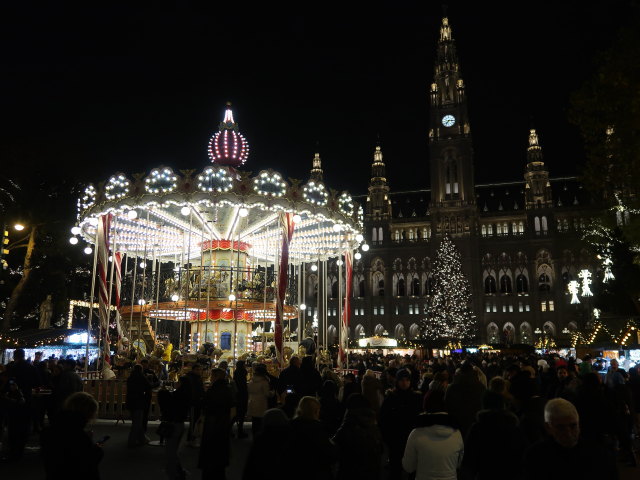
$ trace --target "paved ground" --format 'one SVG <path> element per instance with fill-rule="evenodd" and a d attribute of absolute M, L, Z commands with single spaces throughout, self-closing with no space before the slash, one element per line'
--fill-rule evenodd
<path fill-rule="evenodd" d="M 98 439 L 108 435 L 112 436 L 104 447 L 105 456 L 100 465 L 101 478 L 107 480 L 163 480 L 167 478 L 163 471 L 164 459 L 164 447 L 148 446 L 130 449 L 126 446 L 130 423 L 116 425 L 114 420 L 100 420 L 93 426 L 94 438 Z M 0 464 L 0 480 L 27 480 L 44 479 L 44 474 L 37 448 L 29 448 L 25 456 L 20 462 L 13 464 Z M 232 439 L 232 454 L 231 465 L 227 471 L 227 480 L 241 480 L 244 463 L 251 443 L 251 439 Z M 190 473 L 187 480 L 200 480 L 200 472 L 197 468 L 198 449 L 189 447 L 183 443 L 180 454 L 184 466 Z M 621 480 L 638 480 L 640 476 L 640 468 L 631 468 L 620 465 Z M 149 422 L 149 437 L 156 440 L 155 430 L 159 422 Z M 73 468 L 73 457 L 69 457 L 70 472 Z M 246 431 L 250 431 L 250 425 L 246 424 Z M 295 472 L 283 472 L 288 476 Z M 38 441 L 34 437 L 33 444 Z"/>

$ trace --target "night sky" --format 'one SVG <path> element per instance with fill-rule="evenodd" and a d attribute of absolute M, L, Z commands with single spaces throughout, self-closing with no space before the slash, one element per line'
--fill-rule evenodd
<path fill-rule="evenodd" d="M 62 176 L 82 182 L 106 180 L 112 172 L 148 172 L 155 166 L 202 169 L 207 165 L 206 144 L 223 116 L 225 101 L 233 102 L 235 118 L 252 149 L 246 168 L 255 172 L 271 167 L 290 177 L 306 179 L 318 141 L 327 185 L 361 194 L 367 187 L 374 146 L 379 133 L 392 191 L 428 187 L 428 91 L 433 75 L 433 60 L 442 12 L 439 2 L 358 2 L 359 7 L 321 2 L 304 14 L 267 2 L 268 9 L 237 2 L 239 10 L 221 10 L 217 2 L 181 2 L 170 8 L 157 6 L 135 7 L 132 2 L 110 3 L 103 9 L 81 4 L 63 7 L 56 1 L 45 7 L 11 10 L 5 5 L 1 14 L 0 105 L 3 122 L 0 140 L 4 156 L 2 175 L 37 174 L 54 181 Z M 448 11 L 468 93 L 477 182 L 522 179 L 529 124 L 537 126 L 551 176 L 578 174 L 584 157 L 578 132 L 567 120 L 568 96 L 592 75 L 594 52 L 607 46 L 628 13 L 627 2 L 450 2 Z"/>

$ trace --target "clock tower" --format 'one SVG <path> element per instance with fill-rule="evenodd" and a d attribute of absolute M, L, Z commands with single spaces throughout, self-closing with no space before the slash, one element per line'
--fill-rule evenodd
<path fill-rule="evenodd" d="M 431 111 L 429 137 L 430 146 L 431 200 L 431 207 L 433 214 L 442 209 L 453 208 L 459 210 L 475 210 L 474 176 L 472 159 L 473 155 L 464 83 L 460 73 L 456 49 L 448 19 L 445 15 L 442 21 L 437 49 L 434 77 L 430 90 L 430 107 Z M 452 233 L 460 233 L 456 222 L 456 231 L 443 225 L 443 230 Z M 462 232 L 467 232 L 473 227 L 466 221 Z"/>

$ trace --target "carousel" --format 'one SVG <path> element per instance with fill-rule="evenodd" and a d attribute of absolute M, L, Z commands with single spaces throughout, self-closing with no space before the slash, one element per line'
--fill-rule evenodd
<path fill-rule="evenodd" d="M 71 243 L 86 242 L 85 251 L 94 254 L 97 297 L 103 304 L 117 306 L 116 320 L 107 313 L 108 322 L 100 317 L 101 337 L 104 344 L 115 343 L 114 336 L 147 351 L 156 348 L 160 336 L 184 351 L 196 352 L 206 347 L 215 349 L 226 359 L 235 359 L 249 352 L 266 348 L 267 335 L 255 337 L 254 332 L 269 332 L 274 326 L 295 331 L 300 329 L 301 291 L 303 266 L 307 262 L 319 262 L 357 249 L 362 241 L 362 209 L 348 193 L 331 190 L 319 180 L 297 181 L 265 167 L 256 174 L 242 169 L 249 155 L 249 144 L 239 131 L 229 104 L 217 132 L 211 137 L 208 147 L 209 164 L 200 169 L 175 171 L 170 166 L 160 166 L 145 174 L 116 173 L 103 182 L 88 185 L 78 203 L 77 225 L 72 229 Z M 112 339 L 105 332 L 111 328 Z"/>

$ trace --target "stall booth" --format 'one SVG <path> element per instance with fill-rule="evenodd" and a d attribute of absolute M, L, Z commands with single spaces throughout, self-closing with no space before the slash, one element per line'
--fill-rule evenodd
<path fill-rule="evenodd" d="M 76 329 L 65 329 L 50 328 L 46 329 L 32 329 L 14 332 L 3 341 L 2 363 L 6 364 L 13 360 L 13 353 L 15 349 L 20 348 L 24 349 L 26 358 L 32 360 L 37 352 L 43 352 L 42 359 L 55 358 L 71 358 L 75 360 L 84 359 L 86 352 L 87 334 L 86 330 Z M 95 337 L 91 337 L 89 344 L 89 361 L 94 360 L 98 355 L 98 349 Z"/>

